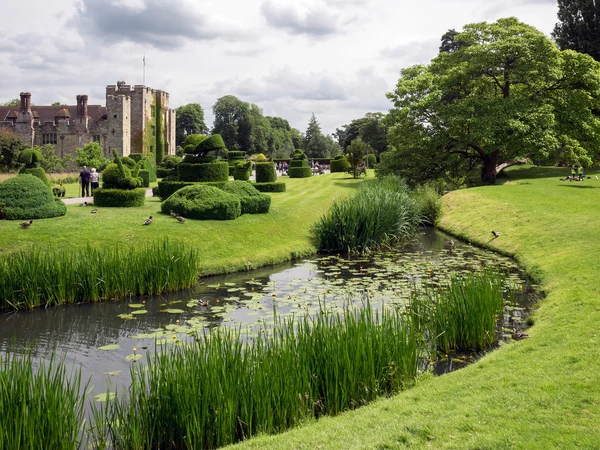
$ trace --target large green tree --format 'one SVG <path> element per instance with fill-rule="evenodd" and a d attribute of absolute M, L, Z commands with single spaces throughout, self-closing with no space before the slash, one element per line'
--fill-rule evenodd
<path fill-rule="evenodd" d="M 328 153 L 329 146 L 318 122 L 314 113 L 313 112 L 309 121 L 306 132 L 304 136 L 303 149 L 308 158 L 322 158 L 330 156 Z"/>
<path fill-rule="evenodd" d="M 4 129 L 0 129 L 0 170 L 8 170 L 17 168 L 19 166 L 18 159 L 19 153 L 26 147 L 16 135 L 12 131 Z"/>
<path fill-rule="evenodd" d="M 363 118 L 353 120 L 348 124 L 344 125 L 336 130 L 334 134 L 341 146 L 345 151 L 352 141 L 360 137 L 365 142 L 378 154 L 384 152 L 387 148 L 387 131 L 383 113 L 367 113 Z"/>
<path fill-rule="evenodd" d="M 250 106 L 248 103 L 244 102 L 232 95 L 228 95 L 218 99 L 213 106 L 214 121 L 212 133 L 217 133 L 221 135 L 227 148 L 231 150 L 242 150 L 246 152 L 250 150 L 250 139 L 251 129 Z"/>
<path fill-rule="evenodd" d="M 253 154 L 263 153 L 264 154 L 269 154 L 269 142 L 272 132 L 269 120 L 264 116 L 261 108 L 254 104 L 250 104 L 250 111 L 249 115 L 250 123 L 250 141 L 249 152 Z"/>
<path fill-rule="evenodd" d="M 275 158 L 289 158 L 293 153 L 295 148 L 293 139 L 294 131 L 299 134 L 298 130 L 292 129 L 288 121 L 280 117 L 267 116 L 266 117 L 270 124 L 271 132 L 269 139 L 269 154 Z"/>
<path fill-rule="evenodd" d="M 208 129 L 205 123 L 204 111 L 201 105 L 197 103 L 192 103 L 180 107 L 176 109 L 176 142 L 178 146 L 182 144 L 186 137 L 191 134 L 208 134 Z"/>
<path fill-rule="evenodd" d="M 590 57 L 569 50 L 561 52 L 544 34 L 514 18 L 505 18 L 493 23 L 468 24 L 455 38 L 464 44 L 453 52 L 442 52 L 432 60 L 430 65 L 418 65 L 403 70 L 394 92 L 387 94 L 395 108 L 388 113 L 389 139 L 395 150 L 385 160 L 420 161 L 420 166 L 413 169 L 424 171 L 436 167 L 442 171 L 458 165 L 462 158 L 481 165 L 481 180 L 491 184 L 504 168 L 526 157 L 545 157 L 559 151 L 569 161 L 589 164 L 600 147 L 600 122 L 597 115 L 600 110 L 600 65 Z"/>
<path fill-rule="evenodd" d="M 1 104 L 0 105 L 1 106 L 7 106 L 11 107 L 16 106 L 20 106 L 20 99 L 15 98 L 7 101 Z"/>
<path fill-rule="evenodd" d="M 556 25 L 552 34 L 560 48 L 564 50 L 569 49 L 592 56 L 595 60 L 600 61 L 600 1 L 594 0 L 558 0 L 558 17 L 559 21 Z"/>

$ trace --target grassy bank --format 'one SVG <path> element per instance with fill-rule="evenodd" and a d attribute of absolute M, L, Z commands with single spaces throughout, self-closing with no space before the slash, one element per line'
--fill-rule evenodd
<path fill-rule="evenodd" d="M 84 248 L 88 245 L 95 247 L 119 245 L 129 246 L 170 237 L 198 251 L 201 256 L 201 274 L 216 274 L 248 269 L 285 261 L 297 256 L 302 256 L 314 253 L 315 248 L 310 239 L 310 227 L 321 215 L 325 213 L 336 198 L 342 198 L 352 193 L 362 181 L 350 179 L 346 174 L 331 174 L 302 179 L 281 178 L 287 183 L 287 192 L 272 194 L 271 213 L 263 215 L 244 215 L 234 221 L 188 221 L 180 223 L 171 217 L 160 214 L 160 201 L 156 198 L 147 198 L 145 206 L 138 208 L 99 208 L 98 214 L 90 214 L 91 209 L 74 205 L 68 206 L 67 215 L 59 218 L 35 221 L 29 229 L 23 231 L 15 221 L 0 221 L 0 256 L 20 250 L 31 250 L 34 246 L 53 245 L 63 248 Z M 152 214 L 154 221 L 150 226 L 142 226 L 143 221 Z"/>
<path fill-rule="evenodd" d="M 390 399 L 380 400 L 368 407 L 333 418 L 323 418 L 317 422 L 281 435 L 254 439 L 238 446 L 246 448 L 419 448 L 502 449 L 597 448 L 600 441 L 600 402 L 598 344 L 598 324 L 600 320 L 600 239 L 600 182 L 594 179 L 581 182 L 560 182 L 564 169 L 520 167 L 509 171 L 510 179 L 500 186 L 482 187 L 450 193 L 444 199 L 445 215 L 441 222 L 442 227 L 476 242 L 514 255 L 530 270 L 539 276 L 547 296 L 534 314 L 535 325 L 528 330 L 530 338 L 504 346 L 463 370 L 441 377 L 424 380 L 417 386 Z M 502 232 L 500 237 L 492 240 L 491 230 Z"/>

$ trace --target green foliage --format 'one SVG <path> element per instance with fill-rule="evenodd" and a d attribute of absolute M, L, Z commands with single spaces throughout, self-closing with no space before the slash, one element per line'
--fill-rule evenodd
<path fill-rule="evenodd" d="M 233 173 L 234 180 L 248 181 L 250 177 L 252 170 L 252 161 L 241 161 L 236 164 Z"/>
<path fill-rule="evenodd" d="M 61 246 L 44 247 L 36 246 L 33 250 L 5 255 L 0 261 L 0 309 L 31 309 L 35 307 L 125 298 L 141 295 L 149 295 L 189 288 L 197 283 L 200 257 L 198 251 L 175 241 L 163 240 L 152 244 L 140 243 L 133 245 L 115 245 L 97 248 L 89 246 L 77 249 Z M 138 191 L 114 190 L 114 195 L 130 196 Z M 98 192 L 107 190 L 97 189 L 94 194 Z"/>
<path fill-rule="evenodd" d="M 201 155 L 203 156 L 192 154 L 186 154 L 183 160 L 184 163 L 189 164 L 200 164 L 211 163 L 215 162 L 219 160 L 217 156 L 215 155 Z"/>
<path fill-rule="evenodd" d="M 29 174 L 22 174 L 0 183 L 0 219 L 17 220 L 24 220 L 48 218 L 62 216 L 66 215 L 66 207 L 63 202 L 53 196 L 52 192 L 48 186 L 38 178 Z"/>
<path fill-rule="evenodd" d="M 256 176 L 256 183 L 262 183 L 275 182 L 277 178 L 277 172 L 276 174 L 275 164 L 271 162 L 256 162 L 255 166 Z"/>
<path fill-rule="evenodd" d="M 369 155 L 364 155 L 363 158 L 363 162 L 369 166 L 367 167 L 372 168 L 377 164 L 377 160 L 375 155 L 371 153 L 367 154 Z M 368 160 L 368 164 L 367 163 Z"/>
<path fill-rule="evenodd" d="M 118 164 L 112 163 L 105 168 L 102 174 L 103 188 L 108 189 L 135 189 L 141 185 L 141 179 L 132 177 L 130 169 L 123 166 L 119 168 Z"/>
<path fill-rule="evenodd" d="M 143 206 L 145 202 L 145 198 L 146 190 L 142 188 L 134 189 L 112 189 L 103 187 L 103 188 L 95 190 L 93 195 L 94 199 L 94 205 L 102 207 L 136 207 Z"/>
<path fill-rule="evenodd" d="M 344 155 L 337 155 L 335 158 L 330 161 L 330 172 L 333 173 L 342 172 L 346 172 L 347 169 L 351 167 Z"/>
<path fill-rule="evenodd" d="M 125 166 L 131 170 L 133 170 L 135 167 L 137 163 L 135 160 L 127 156 L 123 157 L 120 158 L 120 159 L 124 166 Z"/>
<path fill-rule="evenodd" d="M 360 138 L 357 138 L 351 142 L 347 149 L 346 158 L 350 167 L 346 170 L 352 174 L 354 178 L 358 178 L 362 174 L 364 175 L 365 173 L 363 169 L 363 161 L 364 155 L 368 154 L 373 152 L 373 149 Z"/>
<path fill-rule="evenodd" d="M 40 147 L 34 147 L 41 152 L 42 158 L 40 165 L 47 173 L 52 173 L 64 171 L 68 168 L 73 158 L 69 155 L 65 155 L 64 158 L 61 158 L 56 155 L 54 146 L 50 144 L 47 144 Z"/>
<path fill-rule="evenodd" d="M 93 142 L 85 145 L 81 148 L 76 149 L 77 156 L 75 159 L 76 164 L 81 167 L 86 166 L 89 168 L 95 167 L 99 172 L 103 172 L 105 167 L 110 163 L 110 160 L 104 157 L 102 148 L 98 142 Z"/>
<path fill-rule="evenodd" d="M 170 176 L 176 175 L 177 172 L 176 169 L 169 169 L 162 167 L 158 167 L 156 170 L 157 178 L 162 178 Z"/>
<path fill-rule="evenodd" d="M 20 164 L 25 164 L 26 168 L 38 167 L 43 158 L 41 152 L 36 148 L 30 148 L 23 150 L 20 154 L 18 159 Z"/>
<path fill-rule="evenodd" d="M 127 157 L 135 161 L 135 163 L 139 163 L 144 157 L 145 156 L 141 153 L 129 153 L 131 154 Z M 132 168 L 131 166 L 130 168 Z"/>
<path fill-rule="evenodd" d="M 227 162 L 218 161 L 213 163 L 197 164 L 181 163 L 178 167 L 178 176 L 181 181 L 198 181 L 202 182 L 215 181 L 227 181 L 229 178 L 229 171 Z"/>
<path fill-rule="evenodd" d="M 439 53 L 428 66 L 414 66 L 403 70 L 395 91 L 387 95 L 396 107 L 388 113 L 389 139 L 395 150 L 383 161 L 388 168 L 392 159 L 398 160 L 396 167 L 411 166 L 412 170 L 399 172 L 411 178 L 427 173 L 429 179 L 439 178 L 449 171 L 471 167 L 474 162 L 481 164 L 481 180 L 492 184 L 503 168 L 525 157 L 542 159 L 560 151 L 568 161 L 589 165 L 596 156 L 600 147 L 600 119 L 595 112 L 600 108 L 600 64 L 588 56 L 569 51 L 560 52 L 544 34 L 514 18 L 506 18 L 491 24 L 483 23 L 466 25 L 456 37 L 462 44 L 456 51 Z"/>
<path fill-rule="evenodd" d="M 559 21 L 556 25 L 552 34 L 556 42 L 561 50 L 571 49 L 580 53 L 588 54 L 597 61 L 600 61 L 600 30 L 598 26 L 598 18 L 600 14 L 600 6 L 597 2 L 593 2 L 588 0 L 558 0 L 558 17 Z"/>
<path fill-rule="evenodd" d="M 26 147 L 16 135 L 11 131 L 4 129 L 0 129 L 0 169 L 5 170 L 13 169 L 19 166 L 18 157 L 21 151 L 25 149 Z"/>
<path fill-rule="evenodd" d="M 160 164 L 164 156 L 164 150 L 163 127 L 163 119 L 161 97 L 157 92 L 155 104 L 156 108 L 156 115 L 155 119 L 156 123 L 156 143 L 155 160 L 156 164 Z"/>
<path fill-rule="evenodd" d="M 149 175 L 149 181 L 154 183 L 157 179 L 157 175 L 156 170 L 148 158 L 144 157 L 138 162 L 138 166 L 140 170 L 144 170 L 148 171 Z"/>
<path fill-rule="evenodd" d="M 171 180 L 163 180 L 158 183 L 159 195 L 163 201 L 169 197 L 175 192 L 182 188 L 187 186 L 198 185 L 205 185 L 220 188 L 224 185 L 230 181 L 210 182 L 187 182 Z"/>
<path fill-rule="evenodd" d="M 264 182 L 262 183 L 253 183 L 253 185 L 258 191 L 263 192 L 286 192 L 286 186 L 285 182 Z"/>
<path fill-rule="evenodd" d="M 312 176 L 312 169 L 309 167 L 289 167 L 288 170 L 288 174 L 290 178 L 307 178 Z"/>
<path fill-rule="evenodd" d="M 226 148 L 222 137 L 218 134 L 213 134 L 199 143 L 196 149 L 196 153 L 205 154 L 211 151 L 216 151 Z"/>
<path fill-rule="evenodd" d="M 240 198 L 241 206 L 241 214 L 259 214 L 268 213 L 271 205 L 271 197 L 265 194 L 261 194 L 252 184 L 246 181 L 232 181 L 224 184 L 220 189 L 224 191 L 235 195 Z"/>
<path fill-rule="evenodd" d="M 199 135 L 208 133 L 208 129 L 205 123 L 204 115 L 204 111 L 201 105 L 197 103 L 192 103 L 180 107 L 176 109 L 176 144 L 180 145 L 191 135 Z"/>
<path fill-rule="evenodd" d="M 419 206 L 420 214 L 424 223 L 433 226 L 437 225 L 438 221 L 442 214 L 442 202 L 437 190 L 432 184 L 426 184 L 415 187 L 414 196 Z"/>
<path fill-rule="evenodd" d="M 16 98 L 7 101 L 1 104 L 1 106 L 13 106 L 11 107 L 20 106 L 20 103 L 21 105 L 20 99 Z"/>
<path fill-rule="evenodd" d="M 320 126 L 313 112 L 308 124 L 307 130 L 304 137 L 303 148 L 307 156 L 311 158 L 327 157 L 331 156 L 327 151 L 329 146 L 325 137 L 322 133 Z"/>
<path fill-rule="evenodd" d="M 173 155 L 167 155 L 162 161 L 159 167 L 160 167 L 168 169 L 176 169 L 178 164 L 182 162 L 183 159 L 181 157 Z"/>
<path fill-rule="evenodd" d="M 233 150 L 242 150 L 247 151 L 250 147 L 251 122 L 250 115 L 250 105 L 231 95 L 227 95 L 218 99 L 213 106 L 214 124 L 212 132 L 221 135 L 226 148 Z"/>
<path fill-rule="evenodd" d="M 75 449 L 83 447 L 80 441 L 81 424 L 85 423 L 85 402 L 81 395 L 81 391 L 87 391 L 88 385 L 81 386 L 80 370 L 71 371 L 62 359 L 58 360 L 53 352 L 48 363 L 42 362 L 38 368 L 30 350 L 26 350 L 24 355 L 17 355 L 9 350 L 0 355 L 0 440 L 0 449 Z M 24 273 L 30 274 L 34 267 L 23 267 Z M 52 265 L 54 261 L 48 261 L 48 265 Z"/>
<path fill-rule="evenodd" d="M 387 126 L 385 120 L 385 115 L 381 113 L 367 113 L 364 118 L 353 120 L 349 125 L 344 125 L 333 134 L 337 137 L 340 146 L 341 146 L 344 152 L 354 139 L 360 138 L 374 149 L 375 153 L 379 154 L 387 150 Z"/>
<path fill-rule="evenodd" d="M 38 178 L 43 181 L 45 185 L 50 186 L 50 182 L 47 176 L 47 175 L 42 167 L 29 167 L 25 166 L 18 172 L 21 174 L 30 174 Z"/>
<path fill-rule="evenodd" d="M 225 192 L 215 187 L 196 184 L 194 185 L 185 187 L 175 192 L 166 200 L 162 204 L 161 209 L 164 214 L 169 214 L 171 210 L 184 217 L 193 219 L 204 220 L 233 220 L 240 216 L 241 212 L 241 206 L 239 197 Z"/>
<path fill-rule="evenodd" d="M 150 185 L 150 172 L 147 170 L 139 170 L 138 175 L 142 180 L 142 182 L 141 186 L 144 187 L 149 187 Z"/>
<path fill-rule="evenodd" d="M 326 215 L 322 216 L 313 228 L 313 234 L 317 242 L 317 246 L 321 251 L 337 253 L 344 252 L 363 252 L 409 239 L 414 233 L 421 220 L 418 203 L 412 196 L 405 184 L 392 177 L 378 182 L 372 182 L 362 185 L 357 194 L 350 198 L 335 202 Z"/>

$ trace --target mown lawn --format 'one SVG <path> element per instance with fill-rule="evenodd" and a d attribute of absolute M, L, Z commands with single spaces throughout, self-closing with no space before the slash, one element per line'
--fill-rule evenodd
<path fill-rule="evenodd" d="M 596 172 L 587 173 L 593 178 L 582 182 L 560 182 L 558 178 L 565 175 L 566 169 L 519 167 L 510 171 L 504 184 L 452 192 L 444 197 L 445 215 L 441 223 L 442 227 L 469 240 L 515 255 L 530 272 L 538 276 L 547 295 L 533 315 L 535 325 L 527 331 L 531 338 L 506 345 L 465 369 L 441 377 L 424 379 L 415 387 L 396 396 L 334 418 L 324 418 L 281 435 L 260 437 L 238 445 L 243 448 L 322 449 L 372 448 L 533 449 L 598 449 L 600 444 L 600 181 L 595 179 Z M 500 237 L 492 240 L 491 230 L 502 232 Z"/>
<path fill-rule="evenodd" d="M 181 224 L 173 218 L 160 213 L 160 199 L 147 197 L 145 206 L 138 208 L 99 208 L 98 214 L 89 214 L 93 207 L 68 206 L 67 214 L 60 218 L 36 220 L 30 228 L 25 230 L 19 228 L 19 221 L 0 221 L 0 255 L 22 249 L 26 250 L 34 246 L 73 247 L 122 245 L 129 246 L 166 237 L 171 237 L 199 249 L 202 255 L 202 274 L 213 274 L 248 269 L 284 261 L 297 256 L 303 256 L 316 252 L 310 236 L 310 226 L 326 211 L 335 199 L 351 194 L 362 180 L 355 180 L 344 174 L 327 174 L 304 179 L 279 178 L 287 183 L 287 193 L 272 193 L 271 213 L 263 215 L 244 215 L 233 221 L 200 221 L 188 220 Z M 154 222 L 149 226 L 142 226 L 143 221 L 150 216 L 154 216 Z"/>

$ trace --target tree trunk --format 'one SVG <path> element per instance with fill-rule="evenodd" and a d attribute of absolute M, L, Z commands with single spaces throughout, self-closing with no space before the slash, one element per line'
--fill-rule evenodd
<path fill-rule="evenodd" d="M 482 173 L 481 178 L 483 183 L 490 184 L 494 184 L 496 180 L 496 168 L 498 161 L 499 152 L 493 152 L 489 154 L 486 154 L 483 159 Z"/>

